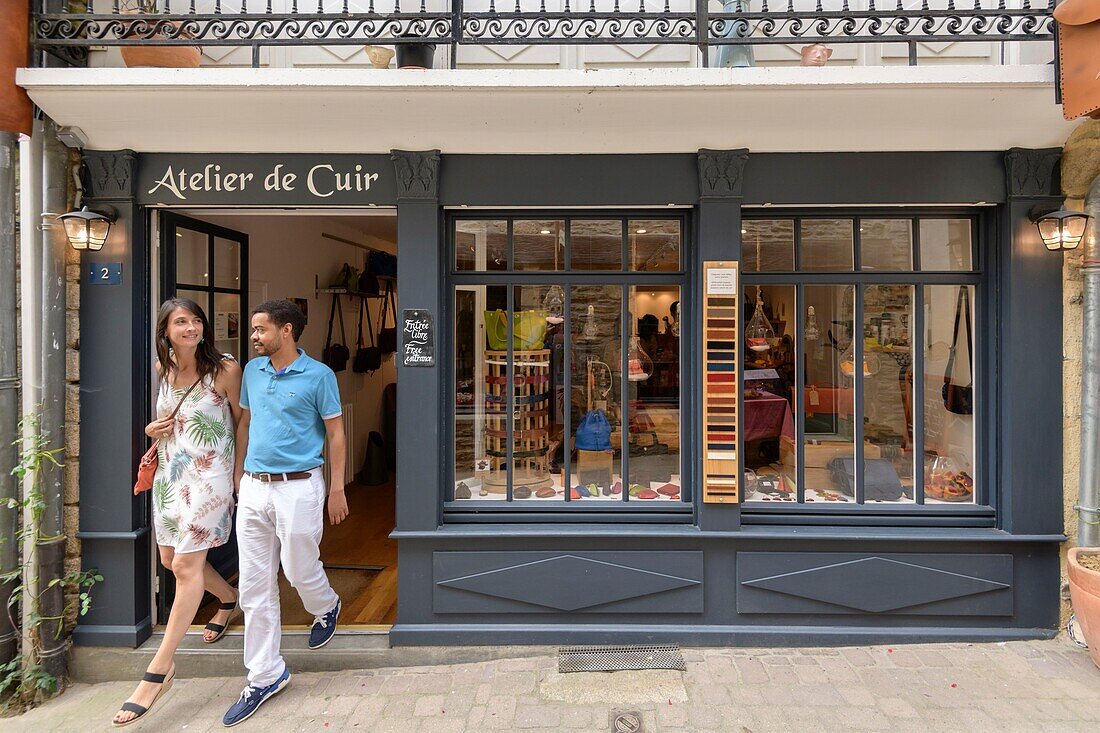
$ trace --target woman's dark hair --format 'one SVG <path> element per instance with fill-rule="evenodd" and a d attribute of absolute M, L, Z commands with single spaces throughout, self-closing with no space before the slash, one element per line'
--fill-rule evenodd
<path fill-rule="evenodd" d="M 306 318 L 299 306 L 292 301 L 285 299 L 267 300 L 251 309 L 251 315 L 262 313 L 266 314 L 271 322 L 278 328 L 289 323 L 292 327 L 292 336 L 295 342 L 299 341 L 306 325 Z"/>
<path fill-rule="evenodd" d="M 212 341 L 213 332 L 205 312 L 195 301 L 185 298 L 173 298 L 165 301 L 159 309 L 156 322 L 155 343 L 162 376 L 166 378 L 170 372 L 179 368 L 172 355 L 172 347 L 167 335 L 167 330 L 172 313 L 177 309 L 183 309 L 200 318 L 203 329 L 203 337 L 196 350 L 196 365 L 200 379 L 211 375 L 216 378 L 223 367 L 222 356 L 215 347 Z"/>

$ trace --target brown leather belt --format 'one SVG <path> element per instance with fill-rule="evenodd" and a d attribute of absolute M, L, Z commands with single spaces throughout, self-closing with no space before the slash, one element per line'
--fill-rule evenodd
<path fill-rule="evenodd" d="M 310 479 L 312 468 L 311 471 L 280 473 L 256 472 L 245 471 L 244 473 L 248 476 L 264 483 L 279 482 L 284 481 Z"/>

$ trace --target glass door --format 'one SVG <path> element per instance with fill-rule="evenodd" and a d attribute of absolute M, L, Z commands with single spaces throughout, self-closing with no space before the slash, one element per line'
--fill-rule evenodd
<path fill-rule="evenodd" d="M 215 345 L 220 352 L 230 354 L 242 364 L 247 360 L 247 284 L 248 238 L 247 234 L 167 211 L 162 216 L 161 232 L 165 279 L 163 292 L 166 298 L 183 297 L 196 301 L 206 312 L 212 328 Z"/>

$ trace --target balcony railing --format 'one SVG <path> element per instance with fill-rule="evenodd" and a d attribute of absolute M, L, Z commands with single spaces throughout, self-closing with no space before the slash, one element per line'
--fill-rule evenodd
<path fill-rule="evenodd" d="M 1052 41 L 1054 0 L 768 0 L 727 0 L 722 3 L 693 0 L 629 0 L 599 0 L 560 0 L 547 10 L 547 0 L 482 0 L 419 0 L 417 10 L 403 10 L 401 0 L 143 0 L 138 6 L 159 12 L 131 12 L 135 0 L 90 0 L 88 5 L 108 12 L 35 14 L 34 47 L 77 65 L 84 64 L 89 48 L 132 45 L 182 45 L 205 47 L 251 47 L 253 66 L 260 66 L 260 49 L 281 46 L 337 46 L 379 44 L 433 43 L 450 47 L 453 68 L 459 46 L 551 45 L 570 46 L 651 44 L 696 47 L 700 66 L 714 65 L 711 48 L 802 44 L 906 44 L 910 65 L 916 64 L 918 43 Z"/>

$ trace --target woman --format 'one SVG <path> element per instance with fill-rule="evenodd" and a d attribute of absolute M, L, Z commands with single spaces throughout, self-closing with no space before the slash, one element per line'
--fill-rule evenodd
<path fill-rule="evenodd" d="M 230 535 L 234 502 L 234 477 L 239 474 L 234 447 L 236 426 L 241 416 L 239 401 L 242 369 L 230 356 L 220 354 L 206 337 L 211 333 L 209 322 L 201 307 L 190 299 L 176 298 L 164 302 L 158 313 L 156 329 L 157 369 L 161 382 L 156 403 L 156 419 L 145 427 L 148 436 L 159 440 L 159 461 L 152 489 L 154 528 L 162 565 L 173 572 L 176 580 L 175 597 L 161 645 L 140 684 L 112 721 L 117 728 L 138 721 L 173 683 L 175 651 L 195 616 L 206 590 L 221 599 L 220 608 L 204 632 L 204 641 L 211 643 L 220 639 L 238 608 L 236 591 L 207 561 L 208 551 L 225 543 Z"/>

